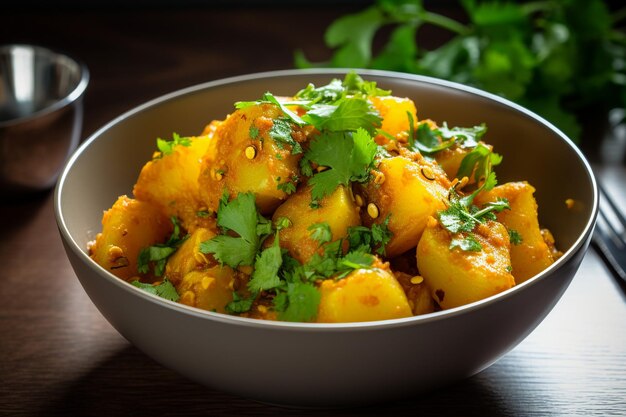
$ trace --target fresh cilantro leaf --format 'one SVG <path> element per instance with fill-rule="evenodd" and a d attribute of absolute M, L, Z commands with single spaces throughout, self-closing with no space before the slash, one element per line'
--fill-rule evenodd
<path fill-rule="evenodd" d="M 470 128 L 458 127 L 448 128 L 446 121 L 442 126 L 432 130 L 427 123 L 421 123 L 415 132 L 413 128 L 413 117 L 411 113 L 407 112 L 409 120 L 409 147 L 418 151 L 426 155 L 431 155 L 456 145 L 467 147 L 476 147 L 480 139 L 486 132 L 486 127 L 484 124 Z"/>
<path fill-rule="evenodd" d="M 288 195 L 293 194 L 296 190 L 296 186 L 293 182 L 289 181 L 281 183 L 278 183 L 277 188 L 278 190 L 282 191 Z"/>
<path fill-rule="evenodd" d="M 276 238 L 273 245 L 262 251 L 260 255 L 258 256 L 254 265 L 254 270 L 248 285 L 249 290 L 253 292 L 258 292 L 275 288 L 280 285 L 280 279 L 278 275 L 278 272 L 282 264 L 282 256 L 281 249 L 278 243 L 278 238 Z"/>
<path fill-rule="evenodd" d="M 257 250 L 257 241 L 250 242 L 241 237 L 236 237 L 225 235 L 219 235 L 211 239 L 200 244 L 200 251 L 205 254 L 212 254 L 221 264 L 225 264 L 235 269 L 240 265 L 253 265 Z"/>
<path fill-rule="evenodd" d="M 232 292 L 233 300 L 226 305 L 225 309 L 228 313 L 233 314 L 238 314 L 243 313 L 249 311 L 253 304 L 256 298 L 256 294 L 251 295 L 249 298 L 244 298 L 240 296 L 237 292 Z"/>
<path fill-rule="evenodd" d="M 473 234 L 468 234 L 466 235 L 458 235 L 452 238 L 449 248 L 451 249 L 458 248 L 464 251 L 472 251 L 477 252 L 483 250 L 481 245 Z"/>
<path fill-rule="evenodd" d="M 345 89 L 341 81 L 337 79 L 333 79 L 329 84 L 317 88 L 312 84 L 308 84 L 306 88 L 298 92 L 295 97 L 299 99 L 308 101 L 312 104 L 330 104 L 334 103 L 344 96 L 345 92 Z"/>
<path fill-rule="evenodd" d="M 366 99 L 362 98 L 352 97 L 341 100 L 337 106 L 331 105 L 319 105 L 315 106 L 304 115 L 303 119 L 320 131 L 324 130 L 334 132 L 355 131 L 361 127 L 371 134 L 373 133 L 376 127 L 380 127 L 382 119 L 379 114 Z"/>
<path fill-rule="evenodd" d="M 170 155 L 173 151 L 174 147 L 178 145 L 189 147 L 191 144 L 191 139 L 187 137 L 181 137 L 178 133 L 173 133 L 173 139 L 169 141 L 157 137 L 157 147 L 163 155 Z"/>
<path fill-rule="evenodd" d="M 306 124 L 299 116 L 282 103 L 270 92 L 266 92 L 260 100 L 252 101 L 240 101 L 235 103 L 235 107 L 238 109 L 246 108 L 254 105 L 258 105 L 264 103 L 269 103 L 278 106 L 286 117 L 298 126 L 302 126 Z"/>
<path fill-rule="evenodd" d="M 513 229 L 508 229 L 508 231 L 510 239 L 511 244 L 516 245 L 518 245 L 522 243 L 523 239 L 520 233 L 517 231 Z"/>
<path fill-rule="evenodd" d="M 132 285 L 141 289 L 151 294 L 156 295 L 162 298 L 176 302 L 180 297 L 172 283 L 166 278 L 162 282 L 156 285 L 149 284 L 143 283 L 137 280 L 131 282 Z"/>
<path fill-rule="evenodd" d="M 332 234 L 330 226 L 327 222 L 318 223 L 312 224 L 306 229 L 311 231 L 310 237 L 318 242 L 320 246 L 325 243 L 332 241 Z"/>
<path fill-rule="evenodd" d="M 221 200 L 217 215 L 217 225 L 228 231 L 232 231 L 239 235 L 238 237 L 223 234 L 201 243 L 199 248 L 202 253 L 211 253 L 221 263 L 236 269 L 239 265 L 253 265 L 258 250 L 261 242 L 260 235 L 271 233 L 271 224 L 259 214 L 256 207 L 254 193 L 242 193 L 230 202 Z"/>
<path fill-rule="evenodd" d="M 291 154 L 298 154 L 302 153 L 302 148 L 300 144 L 292 138 L 292 127 L 290 121 L 287 119 L 274 119 L 272 127 L 269 131 L 270 136 L 276 143 L 280 149 L 284 149 L 284 144 L 291 145 Z"/>
<path fill-rule="evenodd" d="M 279 319 L 287 321 L 298 322 L 305 322 L 312 321 L 316 318 L 321 297 L 319 290 L 313 284 L 298 282 L 288 283 L 286 294 L 287 302 L 280 300 L 279 306 L 285 310 L 279 312 Z"/>
<path fill-rule="evenodd" d="M 346 269 L 350 272 L 355 269 L 365 269 L 370 268 L 373 263 L 374 259 L 373 255 L 365 252 L 353 251 L 354 252 L 349 252 L 346 256 L 340 259 L 339 263 L 340 269 Z"/>
<path fill-rule="evenodd" d="M 361 95 L 366 97 L 377 96 L 387 96 L 391 94 L 391 91 L 378 88 L 376 82 L 372 81 L 366 81 L 354 71 L 349 71 L 346 75 L 342 84 L 348 94 L 357 95 Z"/>
<path fill-rule="evenodd" d="M 367 177 L 372 166 L 377 150 L 377 146 L 366 131 L 360 128 L 355 133 L 323 133 L 311 142 L 309 150 L 305 155 L 307 159 L 330 168 L 312 176 L 309 181 L 312 186 L 312 196 L 314 200 L 319 200 L 330 194 L 340 185 L 347 185 L 352 181 L 364 181 Z"/>
<path fill-rule="evenodd" d="M 502 160 L 502 156 L 494 152 L 484 144 L 480 143 L 466 155 L 462 160 L 457 173 L 457 178 L 470 177 L 474 174 L 474 179 L 477 184 L 483 183 L 474 194 L 482 190 L 487 191 L 493 188 L 497 183 L 495 174 L 492 170 L 492 167 L 498 165 Z"/>
<path fill-rule="evenodd" d="M 256 140 L 259 134 L 259 129 L 255 126 L 251 125 L 249 129 L 249 137 L 254 140 Z"/>
<path fill-rule="evenodd" d="M 137 265 L 138 272 L 144 274 L 148 273 L 150 268 L 150 263 L 154 262 L 154 272 L 155 276 L 162 276 L 168 259 L 180 246 L 187 236 L 180 238 L 180 227 L 177 218 L 173 216 L 170 219 L 173 225 L 173 232 L 165 243 L 155 245 L 141 249 L 141 250 L 138 256 Z"/>

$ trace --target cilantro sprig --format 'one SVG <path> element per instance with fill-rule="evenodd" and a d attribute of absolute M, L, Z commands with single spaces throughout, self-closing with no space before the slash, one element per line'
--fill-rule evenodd
<path fill-rule="evenodd" d="M 414 119 L 411 113 L 407 111 L 407 116 L 409 120 L 409 134 L 408 141 L 409 149 L 415 150 L 427 156 L 431 156 L 438 152 L 456 146 L 467 148 L 477 147 L 478 143 L 487 130 L 485 123 L 478 126 L 470 127 L 455 127 L 449 128 L 445 121 L 441 127 L 433 129 L 426 123 L 420 123 L 417 129 L 414 128 Z"/>
<path fill-rule="evenodd" d="M 217 214 L 217 225 L 226 232 L 200 244 L 200 252 L 207 254 L 211 254 L 221 263 L 234 268 L 253 265 L 258 251 L 263 240 L 271 232 L 270 222 L 258 213 L 256 206 L 254 193 L 242 193 L 229 202 L 221 199 Z M 226 233 L 235 233 L 235 236 Z"/>
<path fill-rule="evenodd" d="M 189 147 L 191 144 L 191 139 L 188 137 L 181 137 L 178 133 L 173 133 L 173 137 L 172 140 L 166 140 L 161 138 L 157 138 L 157 149 L 161 152 L 161 156 L 168 155 L 172 154 L 175 147 L 180 145 L 181 146 Z"/>
<path fill-rule="evenodd" d="M 182 243 L 187 239 L 188 235 L 181 237 L 180 234 L 180 228 L 177 217 L 172 216 L 170 219 L 173 225 L 173 232 L 165 243 L 153 245 L 142 249 L 138 255 L 137 266 L 138 272 L 144 274 L 149 273 L 151 264 L 154 264 L 154 276 L 162 276 L 168 259 L 172 254 L 176 252 Z"/>
<path fill-rule="evenodd" d="M 155 285 L 151 284 L 143 283 L 137 280 L 131 282 L 132 285 L 141 289 L 149 293 L 171 301 L 177 302 L 180 298 L 173 284 L 166 278 L 160 283 Z"/>
<path fill-rule="evenodd" d="M 378 147 L 366 130 L 360 128 L 354 133 L 348 132 L 338 133 L 324 132 L 311 141 L 309 148 L 305 154 L 304 163 L 310 161 L 329 169 L 315 174 L 309 179 L 309 183 L 312 187 L 312 198 L 317 201 L 330 194 L 340 185 L 347 185 L 352 182 L 362 182 L 366 180 L 373 166 Z"/>
<path fill-rule="evenodd" d="M 496 219 L 495 213 L 511 208 L 506 198 L 499 198 L 494 202 L 489 202 L 481 208 L 473 205 L 473 200 L 479 192 L 492 190 L 497 184 L 496 175 L 492 167 L 501 163 L 502 157 L 483 144 L 479 142 L 475 148 L 464 157 L 457 174 L 457 178 L 470 177 L 473 173 L 477 186 L 476 190 L 468 195 L 461 196 L 453 186 L 450 190 L 448 207 L 444 210 L 438 212 L 437 217 L 441 226 L 453 234 L 450 245 L 450 249 L 457 248 L 467 251 L 479 251 L 483 248 L 472 233 L 477 224 Z"/>

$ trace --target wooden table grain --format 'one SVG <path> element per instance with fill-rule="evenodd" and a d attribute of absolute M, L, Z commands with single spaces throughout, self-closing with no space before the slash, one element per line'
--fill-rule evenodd
<path fill-rule="evenodd" d="M 203 387 L 157 364 L 126 341 L 101 316 L 82 289 L 64 253 L 53 214 L 51 191 L 23 199 L 0 195 L 0 416 L 19 416 L 236 415 L 452 415 L 456 416 L 595 415 L 626 415 L 626 293 L 591 248 L 573 282 L 553 311 L 526 340 L 489 368 L 475 376 L 448 387 L 401 401 L 365 408 L 334 410 L 296 410 L 266 405 Z M 119 114 L 147 100 L 179 88 L 232 75 L 292 67 L 292 52 L 302 46 L 312 58 L 324 59 L 323 32 L 328 23 L 352 7 L 291 7 L 226 8 L 128 9 L 113 11 L 106 9 L 26 10 L 10 11 L 0 16 L 0 43 L 33 43 L 64 51 L 84 61 L 91 70 L 92 80 L 85 99 L 84 138 Z M 614 195 L 626 208 L 626 193 L 623 186 L 626 175 L 623 159 L 596 168 L 599 175 L 608 181 Z"/>

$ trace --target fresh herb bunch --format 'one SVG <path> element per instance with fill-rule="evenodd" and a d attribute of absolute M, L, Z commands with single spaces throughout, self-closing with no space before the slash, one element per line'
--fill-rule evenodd
<path fill-rule="evenodd" d="M 545 117 L 576 141 L 580 138 L 581 128 L 576 118 L 584 111 L 604 112 L 617 107 L 626 108 L 626 36 L 623 25 L 626 20 L 626 7 L 612 14 L 603 0 L 552 0 L 527 2 L 462 0 L 461 4 L 467 15 L 468 24 L 425 10 L 422 0 L 378 0 L 375 4 L 357 13 L 340 17 L 327 28 L 324 43 L 335 51 L 328 62 L 313 63 L 306 59 L 302 51 L 296 51 L 295 64 L 301 68 L 321 66 L 382 69 L 429 75 L 478 87 L 513 100 Z M 417 31 L 425 25 L 434 25 L 450 32 L 452 38 L 436 49 L 428 50 L 417 43 Z M 380 50 L 373 51 L 374 37 L 383 27 L 391 27 L 389 38 Z"/>

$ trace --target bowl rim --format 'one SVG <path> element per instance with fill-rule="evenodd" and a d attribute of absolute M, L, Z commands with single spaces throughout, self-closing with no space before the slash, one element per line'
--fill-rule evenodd
<path fill-rule="evenodd" d="M 65 107 L 77 101 L 84 95 L 90 80 L 90 73 L 87 66 L 81 61 L 68 54 L 41 46 L 29 44 L 9 44 L 0 46 L 0 54 L 11 54 L 14 49 L 19 48 L 25 48 L 30 49 L 36 53 L 47 57 L 53 60 L 59 58 L 63 58 L 74 63 L 78 67 L 80 77 L 78 82 L 74 88 L 62 98 L 58 99 L 53 103 L 41 109 L 29 114 L 8 120 L 0 121 L 0 128 L 8 127 L 23 123 L 45 116 Z"/>
<path fill-rule="evenodd" d="M 596 221 L 599 200 L 597 183 L 590 165 L 580 150 L 565 134 L 552 124 L 537 114 L 509 100 L 477 88 L 450 81 L 427 76 L 382 70 L 343 68 L 317 68 L 313 69 L 292 69 L 261 72 L 234 76 L 210 81 L 194 85 L 159 96 L 123 113 L 106 124 L 89 136 L 68 159 L 59 177 L 54 192 L 54 210 L 58 228 L 69 249 L 94 272 L 98 274 L 100 279 L 106 279 L 123 290 L 166 308 L 201 319 L 240 326 L 262 329 L 310 331 L 357 331 L 395 328 L 433 322 L 456 316 L 480 309 L 511 296 L 548 278 L 558 268 L 576 255 L 588 243 Z M 171 301 L 148 293 L 115 276 L 92 260 L 70 234 L 64 218 L 62 207 L 63 191 L 66 179 L 74 165 L 86 148 L 112 127 L 135 115 L 146 111 L 155 106 L 183 96 L 232 84 L 262 79 L 279 78 L 304 75 L 341 76 L 350 71 L 356 71 L 359 75 L 398 79 L 438 86 L 481 97 L 498 103 L 514 110 L 542 125 L 552 131 L 572 149 L 585 169 L 592 187 L 592 199 L 591 212 L 583 231 L 559 259 L 540 273 L 527 280 L 493 296 L 454 308 L 411 317 L 365 322 L 331 323 L 283 322 L 248 318 L 213 312 Z"/>

